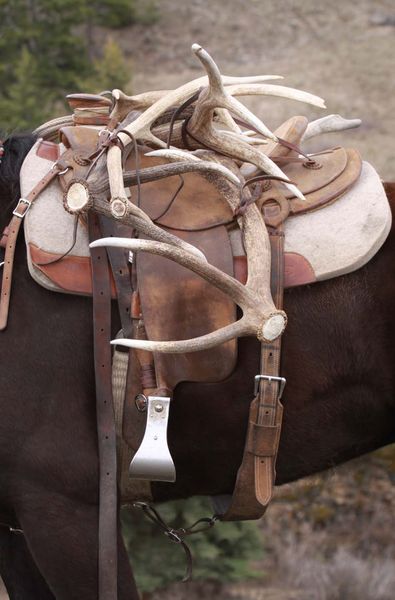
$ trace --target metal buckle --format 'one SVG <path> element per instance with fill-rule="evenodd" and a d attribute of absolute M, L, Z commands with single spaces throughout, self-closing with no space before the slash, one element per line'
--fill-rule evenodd
<path fill-rule="evenodd" d="M 14 210 L 12 214 L 17 217 L 21 219 L 23 219 L 26 214 L 27 213 L 31 206 L 31 201 L 28 200 L 24 198 L 20 198 L 17 205 Z M 23 206 L 21 205 L 27 206 L 22 214 L 18 212 L 18 207 Z"/>
<path fill-rule="evenodd" d="M 283 394 L 284 389 L 286 384 L 286 379 L 282 377 L 266 375 L 256 375 L 254 379 L 254 396 L 258 395 L 260 385 L 260 381 L 263 380 L 268 381 L 270 384 L 272 381 L 280 383 L 279 384 L 278 400 L 280 400 Z"/>

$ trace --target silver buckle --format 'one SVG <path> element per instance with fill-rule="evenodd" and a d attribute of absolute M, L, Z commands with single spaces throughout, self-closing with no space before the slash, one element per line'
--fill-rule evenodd
<path fill-rule="evenodd" d="M 258 395 L 261 380 L 269 381 L 267 382 L 271 383 L 272 381 L 280 383 L 279 384 L 278 400 L 281 400 L 286 383 L 286 379 L 282 377 L 266 375 L 260 375 L 260 374 L 255 376 L 254 381 L 254 396 Z"/>
<path fill-rule="evenodd" d="M 17 205 L 14 210 L 12 214 L 17 217 L 21 219 L 23 219 L 26 214 L 30 208 L 31 206 L 31 201 L 28 200 L 24 198 L 20 198 Z M 27 207 L 22 214 L 18 212 L 18 207 L 22 206 L 22 205 Z"/>

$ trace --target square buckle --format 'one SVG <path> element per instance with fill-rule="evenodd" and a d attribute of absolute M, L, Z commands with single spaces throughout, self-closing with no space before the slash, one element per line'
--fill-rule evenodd
<path fill-rule="evenodd" d="M 24 198 L 20 198 L 17 205 L 14 210 L 12 214 L 17 217 L 21 219 L 23 219 L 26 214 L 30 208 L 31 206 L 31 201 L 28 200 Z M 22 212 L 18 212 L 18 208 L 21 208 L 19 207 L 24 207 Z"/>
<path fill-rule="evenodd" d="M 286 379 L 282 377 L 265 375 L 256 375 L 254 379 L 254 396 L 258 395 L 261 379 L 270 382 L 268 383 L 274 382 L 278 382 L 279 384 L 278 400 L 281 400 L 286 383 Z"/>

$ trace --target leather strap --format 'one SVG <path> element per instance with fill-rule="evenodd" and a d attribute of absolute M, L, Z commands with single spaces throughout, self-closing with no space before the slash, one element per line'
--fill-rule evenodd
<path fill-rule="evenodd" d="M 118 306 L 124 338 L 132 338 L 131 302 L 132 294 L 131 274 L 130 273 L 128 256 L 129 252 L 123 249 L 117 248 L 107 248 L 107 254 L 110 262 L 116 289 Z M 104 237 L 121 237 L 130 238 L 132 234 L 132 229 L 110 218 L 100 215 L 99 219 L 101 231 Z"/>
<path fill-rule="evenodd" d="M 224 521 L 259 519 L 264 513 L 271 499 L 275 478 L 275 464 L 279 443 L 283 410 L 280 400 L 281 396 L 281 382 L 277 381 L 280 365 L 281 337 L 270 344 L 262 343 L 261 348 L 260 375 L 266 377 L 258 380 L 258 390 L 250 407 L 246 441 L 241 465 L 238 471 L 234 490 L 230 505 L 221 517 Z M 283 305 L 284 255 L 284 234 L 281 228 L 269 230 L 272 259 L 271 279 L 272 295 L 276 307 L 281 309 Z M 269 206 L 264 209 L 271 212 L 278 211 L 278 207 Z"/>
<path fill-rule="evenodd" d="M 106 248 L 99 247 L 91 250 L 93 293 L 94 351 L 96 394 L 99 470 L 100 475 L 99 486 L 99 522 L 98 545 L 98 600 L 116 600 L 117 596 L 117 481 L 116 436 L 112 396 L 111 373 L 111 288 Z M 101 237 L 98 215 L 92 213 L 88 213 L 89 233 L 91 241 Z"/>
<path fill-rule="evenodd" d="M 52 169 L 41 179 L 25 198 L 21 198 L 13 212 L 13 216 L 9 224 L 4 231 L 2 240 L 6 237 L 5 251 L 0 302 L 0 332 L 7 327 L 11 290 L 13 269 L 16 245 L 19 232 L 23 219 L 30 207 L 39 195 L 58 174 L 61 169 L 55 164 Z"/>

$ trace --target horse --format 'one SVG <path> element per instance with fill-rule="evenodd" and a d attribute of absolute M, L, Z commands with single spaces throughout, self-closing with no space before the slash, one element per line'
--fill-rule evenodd
<path fill-rule="evenodd" d="M 92 308 L 90 298 L 57 294 L 39 287 L 28 274 L 24 244 L 18 240 L 8 329 L 0 333 L 1 364 L 0 423 L 0 571 L 11 600 L 94 600 L 97 596 L 98 462 L 93 364 Z M 281 375 L 288 379 L 283 398 L 284 418 L 277 464 L 277 486 L 332 467 L 395 441 L 395 327 L 392 313 L 395 299 L 395 229 L 370 263 L 351 274 L 286 291 L 284 306 L 290 321 L 283 338 Z M 231 494 L 242 455 L 254 379 L 259 370 L 260 346 L 255 338 L 240 338 L 237 368 L 221 383 L 180 383 L 176 389 L 169 421 L 168 442 L 177 470 L 176 483 L 155 482 L 152 487 L 155 502 L 192 496 Z M 0 170 L 0 227 L 4 228 L 19 197 L 19 169 L 35 139 L 31 134 L 8 137 Z M 138 595 L 118 524 L 118 600 L 136 600 Z M 395 183 L 385 186 L 393 213 L 395 209 Z M 114 313 L 114 330 L 119 324 Z"/>

